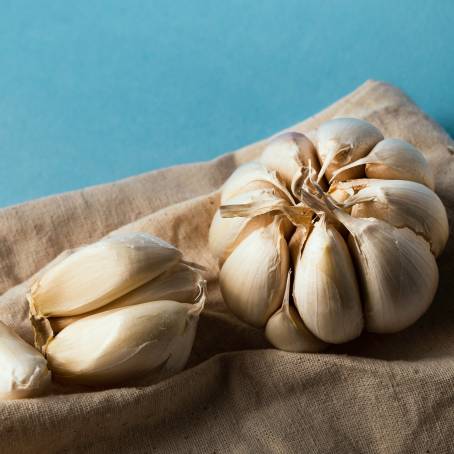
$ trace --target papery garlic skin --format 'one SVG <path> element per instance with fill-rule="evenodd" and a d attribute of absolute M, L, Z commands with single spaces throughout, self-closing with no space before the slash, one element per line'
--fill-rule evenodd
<path fill-rule="evenodd" d="M 355 217 L 367 218 L 371 217 L 383 220 L 397 227 L 408 227 L 416 233 L 422 235 L 431 245 L 432 251 L 436 257 L 440 255 L 446 245 L 449 235 L 449 227 L 446 209 L 436 193 L 423 184 L 402 180 L 383 180 L 363 179 L 357 183 L 365 186 L 344 202 L 352 206 L 351 214 Z M 355 180 L 344 184 L 355 186 Z"/>
<path fill-rule="evenodd" d="M 289 265 L 289 256 L 288 247 L 282 231 L 282 219 L 277 218 L 270 224 L 256 230 L 246 237 L 233 251 L 227 259 L 220 270 L 219 279 L 220 288 L 225 302 L 232 312 L 243 321 L 257 327 L 263 327 L 271 315 L 280 307 L 284 293 Z"/>
<path fill-rule="evenodd" d="M 290 189 L 294 176 L 304 167 L 306 167 L 310 164 L 317 173 L 320 169 L 317 154 L 314 146 L 310 140 L 303 134 L 295 131 L 288 131 L 271 138 L 264 150 L 259 160 L 267 169 L 276 171 L 281 180 L 284 181 L 288 189 Z"/>
<path fill-rule="evenodd" d="M 281 198 L 285 198 L 292 202 L 292 196 L 288 191 L 284 184 L 280 180 L 274 171 L 268 170 L 261 162 L 252 161 L 238 167 L 225 182 L 221 190 L 221 204 L 225 204 L 230 199 L 241 194 L 261 189 L 272 189 Z"/>
<path fill-rule="evenodd" d="M 173 246 L 157 237 L 144 233 L 126 233 L 113 235 L 97 242 L 81 248 L 44 272 L 32 286 L 26 297 L 29 301 L 32 314 L 37 317 L 78 315 L 99 308 L 138 287 L 162 273 L 179 261 L 182 256 L 181 252 Z"/>
<path fill-rule="evenodd" d="M 223 263 L 230 254 L 237 244 L 256 228 L 264 226 L 272 222 L 274 215 L 269 213 L 253 217 L 222 217 L 219 208 L 214 215 L 209 231 L 208 243 L 211 253 Z M 238 195 L 227 200 L 224 204 L 245 204 L 264 199 L 280 201 L 287 201 L 277 195 L 275 190 L 271 189 L 261 189 Z"/>
<path fill-rule="evenodd" d="M 363 300 L 365 311 L 366 327 L 368 331 L 378 333 L 392 333 L 400 331 L 408 327 L 421 317 L 431 304 L 438 286 L 438 268 L 434 257 L 430 250 L 428 242 L 408 228 L 396 228 L 385 222 L 372 218 L 365 219 L 351 218 L 346 214 L 342 216 L 350 232 L 349 245 L 360 273 L 363 291 Z"/>
<path fill-rule="evenodd" d="M 366 121 L 353 118 L 336 118 L 322 123 L 319 127 L 316 134 L 316 146 L 320 162 L 322 166 L 318 176 L 319 181 L 325 174 L 329 181 L 336 170 L 367 155 L 377 143 L 383 140 L 383 135 L 376 127 Z M 360 168 L 352 168 L 337 176 L 336 179 L 346 180 L 360 177 L 364 170 Z"/>
<path fill-rule="evenodd" d="M 47 346 L 47 357 L 49 366 L 57 380 L 70 383 L 99 386 L 118 384 L 140 379 L 144 379 L 149 383 L 159 381 L 180 371 L 185 367 L 191 351 L 196 332 L 199 315 L 203 307 L 203 302 L 192 305 L 173 301 L 155 301 L 117 309 L 82 318 L 61 331 Z"/>
<path fill-rule="evenodd" d="M 265 335 L 268 341 L 275 347 L 282 350 L 290 352 L 320 352 L 327 348 L 327 344 L 314 336 L 306 327 L 302 321 L 298 313 L 290 304 L 290 271 L 287 280 L 286 289 L 281 308 L 276 313 L 271 316 L 266 325 L 265 331 Z"/>
<path fill-rule="evenodd" d="M 412 181 L 423 184 L 433 190 L 435 185 L 432 171 L 422 152 L 410 144 L 400 139 L 387 138 L 379 142 L 372 150 L 369 155 L 350 164 L 344 168 L 352 170 L 358 166 L 366 165 L 365 169 L 365 173 L 368 178 L 379 179 L 404 180 Z M 344 173 L 341 168 L 337 171 Z M 335 175 L 336 179 L 340 179 Z"/>
<path fill-rule="evenodd" d="M 316 337 L 326 342 L 338 344 L 349 341 L 357 337 L 361 334 L 364 324 L 359 290 L 352 261 L 345 241 L 337 230 L 322 217 L 315 225 L 306 242 L 301 257 L 296 266 L 293 293 L 295 305 L 305 325 Z"/>
<path fill-rule="evenodd" d="M 36 350 L 22 339 L 10 328 L 6 325 L 0 322 L 0 400 L 5 399 L 17 399 L 33 397 L 41 395 L 49 384 L 51 375 L 47 367 L 47 363 L 44 357 Z"/>
<path fill-rule="evenodd" d="M 49 318 L 54 333 L 58 333 L 67 326 L 82 318 L 102 312 L 117 308 L 130 306 L 152 301 L 165 300 L 171 300 L 191 304 L 195 302 L 200 290 L 200 284 L 203 280 L 199 271 L 184 263 L 179 263 L 155 278 L 110 303 L 95 310 L 76 316 Z"/>

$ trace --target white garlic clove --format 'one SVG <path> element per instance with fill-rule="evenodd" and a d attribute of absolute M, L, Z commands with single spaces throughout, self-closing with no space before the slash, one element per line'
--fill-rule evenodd
<path fill-rule="evenodd" d="M 317 131 L 316 138 L 316 146 L 320 162 L 322 166 L 318 176 L 319 181 L 325 174 L 329 180 L 333 177 L 334 172 L 341 167 L 366 156 L 379 141 L 383 140 L 383 135 L 376 127 L 365 121 L 353 118 L 336 118 L 325 122 L 320 125 Z M 360 177 L 364 170 L 355 167 L 344 172 L 340 175 L 336 174 L 337 179 L 341 179 L 345 180 Z"/>
<path fill-rule="evenodd" d="M 353 170 L 356 166 L 361 166 L 366 165 L 365 172 L 367 177 L 376 179 L 407 180 L 423 184 L 431 189 L 434 189 L 434 182 L 433 173 L 427 161 L 422 153 L 416 148 L 403 140 L 390 138 L 383 140 L 376 145 L 369 155 L 338 170 L 332 175 L 336 177 L 338 172 L 342 172 L 347 169 Z"/>
<path fill-rule="evenodd" d="M 226 304 L 235 315 L 245 322 L 257 327 L 263 327 L 269 318 L 281 305 L 285 289 L 286 279 L 289 267 L 289 256 L 288 247 L 282 231 L 282 218 L 276 217 L 272 223 L 256 230 L 246 237 L 233 251 L 227 259 L 220 270 L 219 279 L 220 288 Z"/>
<path fill-rule="evenodd" d="M 315 225 L 307 240 L 299 260 L 296 265 L 293 292 L 294 301 L 297 309 L 305 325 L 317 338 L 330 343 L 341 343 L 349 341 L 360 335 L 364 324 L 359 290 L 352 261 L 345 241 L 333 226 L 327 223 L 323 216 Z"/>
<path fill-rule="evenodd" d="M 290 283 L 290 272 L 289 272 L 286 289 L 283 302 L 281 307 L 276 313 L 271 316 L 266 325 L 265 332 L 266 337 L 273 346 L 279 349 L 290 352 L 320 352 L 327 348 L 328 345 L 313 335 L 307 328 L 302 321 L 297 311 L 290 304 L 290 297 L 289 293 Z"/>
<path fill-rule="evenodd" d="M 221 204 L 225 204 L 230 199 L 241 194 L 260 189 L 270 189 L 274 190 L 278 197 L 288 200 L 293 203 L 293 198 L 283 183 L 279 179 L 275 172 L 267 169 L 262 163 L 253 161 L 242 165 L 236 169 L 226 181 L 222 187 L 221 192 Z"/>
<path fill-rule="evenodd" d="M 168 243 L 156 237 L 143 233 L 128 233 L 113 235 L 90 245 L 81 248 L 46 271 L 32 286 L 27 296 L 32 314 L 37 318 L 51 316 L 65 316 L 78 315 L 99 308 L 147 282 L 160 274 L 178 262 L 182 256 L 180 251 Z"/>
<path fill-rule="evenodd" d="M 359 218 L 354 218 L 340 211 L 336 214 L 350 231 L 349 245 L 360 273 L 363 292 L 363 300 L 365 308 L 366 327 L 368 331 L 379 333 L 391 333 L 400 331 L 411 325 L 423 315 L 430 305 L 434 297 L 438 283 L 438 268 L 428 242 L 408 228 L 397 228 L 383 221 L 372 218 L 365 219 Z"/>
<path fill-rule="evenodd" d="M 78 316 L 56 317 L 49 319 L 53 332 L 58 333 L 67 326 L 84 317 L 116 308 L 125 307 L 152 301 L 165 300 L 171 300 L 190 304 L 195 301 L 199 293 L 200 284 L 203 279 L 199 271 L 184 263 L 179 263 L 157 277 L 106 305 L 93 311 L 88 312 Z"/>
<path fill-rule="evenodd" d="M 431 245 L 432 251 L 436 257 L 441 253 L 446 245 L 449 235 L 449 228 L 446 210 L 443 204 L 437 195 L 425 185 L 411 181 L 401 180 L 381 180 L 365 179 L 363 187 L 355 194 L 345 201 L 347 206 L 352 206 L 351 214 L 355 217 L 367 218 L 371 217 L 383 220 L 397 227 L 408 227 L 416 233 L 422 235 Z M 345 183 L 354 187 L 355 181 Z"/>
<path fill-rule="evenodd" d="M 199 315 L 203 308 L 204 298 L 194 305 L 171 301 L 155 301 L 116 309 L 85 317 L 68 326 L 49 342 L 46 352 L 49 366 L 57 380 L 67 383 L 101 386 L 125 383 L 133 380 L 146 379 L 148 383 L 161 380 L 181 371 L 185 367 L 191 351 L 196 332 Z"/>
<path fill-rule="evenodd" d="M 257 216 L 249 217 L 221 217 L 221 209 L 218 209 L 214 216 L 209 230 L 208 243 L 211 253 L 223 263 L 238 243 L 256 229 L 264 226 L 272 222 L 274 215 L 271 213 L 265 213 Z M 273 189 L 262 189 L 253 191 L 238 195 L 225 202 L 230 205 L 245 205 L 256 201 L 265 200 L 279 202 L 289 205 L 288 201 L 279 197 Z"/>
<path fill-rule="evenodd" d="M 270 170 L 276 171 L 278 176 L 284 181 L 288 189 L 291 189 L 291 185 L 294 177 L 304 167 L 308 167 L 309 163 L 318 172 L 320 168 L 316 151 L 314 146 L 310 140 L 303 134 L 295 131 L 289 131 L 273 137 L 266 146 L 260 158 L 260 162 L 262 163 Z"/>
<path fill-rule="evenodd" d="M 11 328 L 0 322 L 0 399 L 16 399 L 27 398 L 41 395 L 50 382 L 50 375 L 45 358 L 36 350 L 17 335 Z"/>

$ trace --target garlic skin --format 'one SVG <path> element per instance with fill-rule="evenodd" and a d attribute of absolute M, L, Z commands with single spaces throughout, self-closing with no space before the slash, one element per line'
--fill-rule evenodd
<path fill-rule="evenodd" d="M 102 312 L 117 308 L 130 306 L 152 301 L 165 300 L 169 300 L 192 304 L 196 299 L 199 293 L 200 285 L 203 280 L 199 271 L 184 263 L 179 263 L 157 277 L 108 304 L 97 309 L 77 316 L 61 317 L 55 317 L 49 319 L 53 332 L 58 333 L 67 326 L 82 318 Z"/>
<path fill-rule="evenodd" d="M 350 231 L 349 244 L 361 277 L 363 292 L 363 300 L 365 311 L 366 327 L 368 331 L 378 333 L 392 333 L 400 331 L 408 327 L 421 317 L 431 304 L 438 286 L 438 268 L 434 257 L 430 250 L 428 242 L 407 228 L 396 228 L 385 222 L 374 218 L 365 219 L 352 217 L 339 211 L 338 216 Z"/>
<path fill-rule="evenodd" d="M 289 253 L 287 243 L 282 232 L 282 218 L 276 217 L 272 223 L 256 230 L 247 236 L 233 251 L 222 266 L 219 275 L 220 288 L 225 302 L 231 311 L 241 320 L 256 327 L 263 327 L 271 315 L 280 307 L 284 294 L 289 264 Z"/>
<path fill-rule="evenodd" d="M 422 184 L 404 180 L 379 180 L 366 179 L 348 182 L 343 185 L 352 187 L 358 185 L 361 189 L 345 201 L 345 205 L 353 207 L 351 213 L 353 217 L 367 218 L 371 217 L 383 220 L 397 227 L 408 227 L 416 233 L 421 235 L 430 243 L 432 251 L 436 257 L 440 255 L 446 245 L 449 235 L 449 228 L 446 210 L 443 204 L 435 192 Z"/>
<path fill-rule="evenodd" d="M 327 224 L 324 215 L 315 225 L 306 242 L 301 257 L 296 266 L 293 293 L 295 305 L 305 325 L 316 337 L 326 342 L 337 344 L 349 341 L 357 337 L 361 334 L 364 325 L 359 290 L 352 261 L 345 241 L 340 234 L 332 225 Z"/>
<path fill-rule="evenodd" d="M 370 152 L 374 146 L 384 138 L 381 132 L 374 126 L 366 121 L 353 118 L 336 118 L 325 122 L 320 125 L 316 133 L 316 146 L 320 162 L 322 166 L 318 176 L 318 182 L 326 174 L 329 181 L 332 178 L 335 171 L 341 167 L 366 156 Z M 336 179 L 346 180 L 360 177 L 363 173 L 363 169 L 356 167 L 343 172 L 339 175 L 336 174 Z"/>
<path fill-rule="evenodd" d="M 239 242 L 255 229 L 271 223 L 274 217 L 271 213 L 267 213 L 253 217 L 221 217 L 221 209 L 218 209 L 214 216 L 209 230 L 208 243 L 211 252 L 222 264 Z M 273 189 L 261 189 L 237 195 L 228 200 L 224 203 L 231 205 L 240 205 L 252 203 L 260 200 L 281 201 L 289 205 L 288 201 L 279 197 Z"/>
<path fill-rule="evenodd" d="M 281 180 L 285 183 L 288 189 L 291 189 L 291 185 L 294 177 L 303 167 L 307 167 L 310 163 L 312 167 L 318 172 L 320 168 L 316 151 L 314 146 L 310 140 L 303 134 L 295 131 L 289 131 L 273 137 L 265 148 L 259 160 L 263 164 L 270 170 L 276 171 Z"/>
<path fill-rule="evenodd" d="M 162 273 L 181 260 L 182 255 L 180 251 L 168 243 L 156 237 L 143 233 L 128 233 L 113 235 L 97 242 L 81 248 L 45 272 L 32 286 L 27 295 L 32 315 L 37 318 L 52 316 L 67 316 L 78 315 L 99 308 L 138 287 Z"/>
<path fill-rule="evenodd" d="M 270 189 L 274 190 L 278 197 L 289 200 L 290 202 L 294 199 L 283 183 L 279 179 L 276 173 L 267 169 L 261 162 L 252 161 L 238 167 L 225 182 L 221 190 L 221 204 L 225 204 L 230 199 L 243 193 L 249 192 L 260 189 Z"/>
<path fill-rule="evenodd" d="M 62 330 L 47 346 L 47 357 L 49 366 L 55 378 L 62 382 L 96 386 L 114 385 L 140 379 L 146 379 L 147 383 L 161 380 L 181 371 L 185 367 L 191 351 L 197 327 L 199 316 L 204 304 L 204 300 L 193 305 L 171 301 L 155 301 L 111 310 L 80 319 Z"/>
<path fill-rule="evenodd" d="M 306 327 L 302 321 L 298 313 L 290 304 L 290 297 L 289 293 L 290 285 L 290 271 L 287 280 L 287 284 L 282 306 L 276 313 L 271 316 L 266 325 L 265 331 L 265 335 L 268 341 L 276 348 L 290 352 L 320 352 L 327 348 L 328 345 L 313 335 Z"/>
<path fill-rule="evenodd" d="M 368 178 L 375 179 L 408 180 L 423 184 L 433 190 L 435 186 L 434 182 L 433 173 L 427 161 L 421 151 L 404 141 L 399 139 L 388 138 L 383 140 L 376 145 L 368 156 L 350 164 L 338 170 L 339 173 L 346 169 L 352 170 L 358 166 L 366 165 L 365 173 Z M 337 178 L 337 172 L 333 176 Z"/>
<path fill-rule="evenodd" d="M 22 339 L 10 328 L 1 322 L 0 323 L 0 400 L 29 398 L 41 395 L 49 384 L 51 375 L 47 367 L 47 363 L 44 357 L 36 350 Z"/>

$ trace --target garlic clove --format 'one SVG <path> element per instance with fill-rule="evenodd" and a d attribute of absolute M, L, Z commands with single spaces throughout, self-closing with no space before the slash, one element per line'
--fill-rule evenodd
<path fill-rule="evenodd" d="M 221 204 L 225 204 L 230 199 L 240 194 L 253 191 L 259 189 L 273 189 L 279 198 L 287 199 L 293 203 L 293 198 L 283 183 L 279 179 L 276 172 L 268 170 L 262 163 L 253 161 L 242 165 L 236 169 L 226 181 L 222 187 L 221 192 Z"/>
<path fill-rule="evenodd" d="M 320 352 L 327 348 L 328 345 L 313 335 L 307 328 L 302 321 L 298 313 L 290 304 L 290 297 L 289 293 L 290 283 L 290 273 L 289 271 L 284 299 L 281 307 L 276 313 L 271 316 L 266 325 L 265 331 L 265 335 L 269 342 L 275 347 L 282 350 L 290 352 Z"/>
<path fill-rule="evenodd" d="M 16 399 L 27 398 L 41 395 L 49 384 L 51 375 L 47 367 L 47 363 L 44 357 L 36 350 L 17 335 L 11 328 L 0 322 L 0 399 Z"/>
<path fill-rule="evenodd" d="M 211 253 L 223 263 L 238 243 L 256 229 L 264 226 L 272 222 L 274 215 L 271 213 L 265 213 L 257 216 L 249 217 L 222 217 L 220 208 L 218 209 L 214 216 L 209 230 L 208 243 Z M 261 200 L 266 200 L 278 202 L 282 202 L 288 206 L 289 202 L 279 197 L 273 189 L 261 189 L 238 195 L 226 201 L 226 204 L 240 205 L 244 205 Z"/>
<path fill-rule="evenodd" d="M 428 242 L 408 228 L 397 228 L 383 221 L 373 218 L 364 219 L 360 218 L 354 218 L 340 211 L 336 214 L 350 231 L 349 244 L 361 277 L 365 310 L 366 325 L 367 331 L 379 333 L 391 333 L 400 331 L 411 325 L 423 315 L 430 305 L 434 297 L 438 283 L 438 268 Z"/>
<path fill-rule="evenodd" d="M 326 174 L 327 178 L 331 179 L 335 171 L 339 168 L 366 156 L 379 141 L 383 140 L 383 135 L 376 127 L 365 121 L 353 118 L 336 118 L 325 122 L 320 125 L 316 134 L 316 146 L 320 162 L 322 166 L 318 176 L 318 182 Z M 343 171 L 341 175 L 336 174 L 336 178 L 343 180 L 356 178 L 362 175 L 363 170 L 355 167 L 347 171 Z"/>
<path fill-rule="evenodd" d="M 443 204 L 437 195 L 425 185 L 411 181 L 401 180 L 376 180 L 371 179 L 365 180 L 365 186 L 345 201 L 345 205 L 353 207 L 351 213 L 353 217 L 367 218 L 371 217 L 383 220 L 397 227 L 408 227 L 416 233 L 421 235 L 428 241 L 435 256 L 440 255 L 446 245 L 449 235 L 449 228 L 446 210 Z M 355 181 L 346 183 L 353 185 Z"/>
<path fill-rule="evenodd" d="M 285 289 L 286 279 L 289 267 L 289 256 L 288 247 L 282 231 L 282 217 L 276 217 L 271 224 L 258 229 L 251 233 L 240 243 L 236 247 L 227 259 L 220 270 L 219 279 L 220 287 L 225 303 L 236 316 L 245 322 L 257 327 L 263 327 L 269 318 L 281 305 Z"/>
<path fill-rule="evenodd" d="M 434 182 L 433 173 L 427 161 L 422 153 L 417 148 L 402 140 L 389 138 L 383 140 L 376 145 L 369 155 L 338 170 L 332 175 L 335 177 L 346 169 L 352 169 L 358 166 L 366 165 L 365 172 L 367 177 L 375 179 L 408 180 L 423 184 L 431 189 L 435 187 Z"/>
<path fill-rule="evenodd" d="M 77 316 L 61 317 L 55 317 L 49 319 L 53 332 L 58 333 L 67 326 L 82 318 L 102 312 L 117 308 L 130 306 L 152 301 L 165 300 L 171 300 L 190 304 L 195 301 L 199 293 L 200 285 L 203 279 L 199 271 L 184 263 L 179 263 L 157 277 L 106 305 L 93 311 L 88 312 Z"/>
<path fill-rule="evenodd" d="M 68 326 L 49 342 L 46 352 L 49 366 L 57 380 L 68 383 L 101 386 L 125 383 L 132 380 L 145 379 L 149 382 L 156 382 L 177 373 L 185 367 L 191 351 L 196 332 L 199 315 L 203 309 L 205 295 L 199 302 L 193 305 L 172 301 L 155 301 L 116 309 L 85 317 Z"/>
<path fill-rule="evenodd" d="M 294 177 L 303 167 L 307 167 L 310 163 L 313 168 L 318 172 L 320 168 L 316 151 L 314 146 L 310 140 L 303 134 L 295 131 L 289 131 L 273 137 L 266 146 L 259 160 L 268 170 L 276 171 L 281 180 L 285 183 L 288 189 L 291 189 L 291 185 Z"/>
<path fill-rule="evenodd" d="M 349 341 L 360 335 L 364 325 L 359 290 L 352 261 L 345 241 L 333 226 L 326 223 L 324 215 L 320 220 L 316 223 L 306 242 L 300 258 L 295 268 L 295 277 L 293 291 L 295 305 L 305 325 L 317 338 L 330 343 L 341 343 Z"/>
<path fill-rule="evenodd" d="M 156 237 L 143 233 L 129 233 L 113 235 L 87 246 L 81 248 L 48 270 L 32 285 L 27 296 L 32 314 L 36 318 L 51 316 L 65 316 L 78 315 L 99 308 L 138 287 L 157 276 L 178 262 L 182 256 L 180 251 L 168 243 Z"/>

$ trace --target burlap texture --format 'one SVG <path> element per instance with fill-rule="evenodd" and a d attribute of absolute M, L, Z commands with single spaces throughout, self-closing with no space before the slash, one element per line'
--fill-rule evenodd
<path fill-rule="evenodd" d="M 454 452 L 454 318 L 453 239 L 439 260 L 440 282 L 438 293 L 428 313 L 410 329 L 395 335 L 363 335 L 354 342 L 333 348 L 322 354 L 291 354 L 271 349 L 260 332 L 237 321 L 224 307 L 216 282 L 217 266 L 207 248 L 208 227 L 217 204 L 217 189 L 238 164 L 254 158 L 261 149 L 261 144 L 256 144 L 206 163 L 181 166 L 149 173 L 118 182 L 39 200 L 0 211 L 0 293 L 0 319 L 13 327 L 30 342 L 31 335 L 24 295 L 30 279 L 20 284 L 64 250 L 95 240 L 115 229 L 151 232 L 182 248 L 186 259 L 199 262 L 209 268 L 209 302 L 200 322 L 194 349 L 186 371 L 157 385 L 103 390 L 71 389 L 54 386 L 48 396 L 28 400 L 0 402 L 0 453 L 27 452 L 112 452 L 307 453 L 431 453 Z M 423 151 L 435 171 L 437 191 L 445 204 L 452 225 L 454 212 L 454 144 L 443 130 L 421 112 L 401 91 L 387 84 L 370 81 L 319 114 L 298 125 L 295 129 L 307 131 L 333 116 L 352 116 L 368 120 L 381 129 L 387 137 L 397 137 L 409 141 Z"/>

